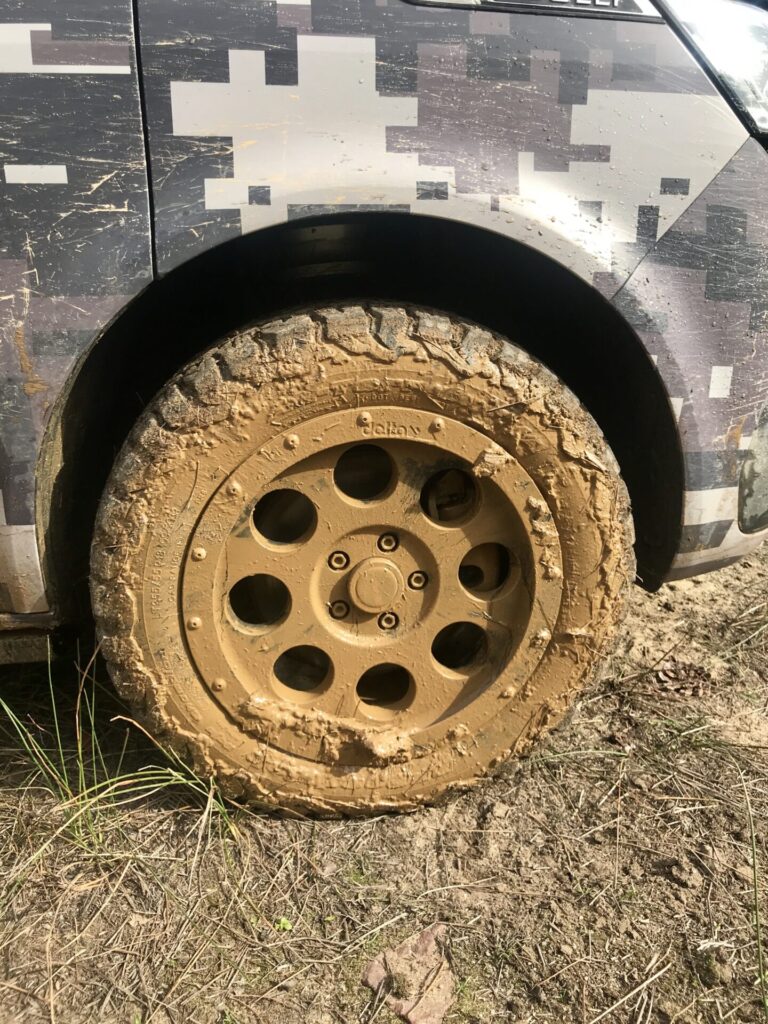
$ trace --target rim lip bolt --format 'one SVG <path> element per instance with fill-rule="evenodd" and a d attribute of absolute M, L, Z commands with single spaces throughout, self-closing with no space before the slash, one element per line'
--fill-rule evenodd
<path fill-rule="evenodd" d="M 395 552 L 399 545 L 399 540 L 396 534 L 392 533 L 384 533 L 377 539 L 377 546 L 380 551 L 387 553 Z"/>
<path fill-rule="evenodd" d="M 399 617 L 393 612 L 390 611 L 380 614 L 377 621 L 380 629 L 390 631 L 396 628 L 399 624 Z"/>
<path fill-rule="evenodd" d="M 340 620 L 345 618 L 349 615 L 350 607 L 346 601 L 340 600 L 333 600 L 329 606 L 329 613 L 334 620 Z"/>
<path fill-rule="evenodd" d="M 426 573 L 420 570 L 418 570 L 411 573 L 407 581 L 410 589 L 418 591 L 423 590 L 426 586 L 428 582 L 428 577 Z"/>
<path fill-rule="evenodd" d="M 348 555 L 344 552 L 338 549 L 330 554 L 327 561 L 330 568 L 335 571 L 342 571 L 348 567 L 350 560 Z"/>

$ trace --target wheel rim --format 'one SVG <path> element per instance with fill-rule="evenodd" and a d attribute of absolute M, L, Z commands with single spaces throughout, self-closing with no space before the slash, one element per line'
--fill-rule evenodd
<path fill-rule="evenodd" d="M 447 741 L 471 754 L 473 738 L 529 681 L 551 638 L 563 591 L 560 544 L 544 499 L 522 466 L 478 429 L 456 420 L 410 409 L 377 407 L 323 415 L 276 436 L 244 462 L 214 490 L 189 540 L 180 588 L 181 622 L 190 655 L 203 685 L 245 733 L 293 755 L 328 764 L 353 766 L 409 760 Z"/>

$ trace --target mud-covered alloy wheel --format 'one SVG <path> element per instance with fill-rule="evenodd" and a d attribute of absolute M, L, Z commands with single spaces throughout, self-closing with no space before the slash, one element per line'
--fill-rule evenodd
<path fill-rule="evenodd" d="M 102 647 L 115 683 L 159 739 L 174 746 L 203 774 L 216 774 L 227 794 L 265 804 L 320 813 L 411 808 L 470 781 L 528 745 L 560 716 L 614 631 L 633 570 L 629 503 L 614 460 L 594 423 L 564 386 L 539 364 L 497 335 L 441 314 L 383 306 L 320 309 L 250 328 L 218 344 L 175 377 L 142 416 L 115 464 L 99 513 L 92 553 L 93 602 Z"/>

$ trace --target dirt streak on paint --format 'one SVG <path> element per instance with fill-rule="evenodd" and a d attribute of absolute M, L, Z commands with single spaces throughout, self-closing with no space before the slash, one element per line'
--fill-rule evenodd
<path fill-rule="evenodd" d="M 48 390 L 48 384 L 36 373 L 27 347 L 24 322 L 20 321 L 17 325 L 14 334 L 14 342 L 18 356 L 20 369 L 24 378 L 23 389 L 26 395 L 30 397 Z"/>

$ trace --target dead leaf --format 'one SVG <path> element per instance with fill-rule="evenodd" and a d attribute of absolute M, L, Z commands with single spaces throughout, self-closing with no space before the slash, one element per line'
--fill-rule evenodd
<path fill-rule="evenodd" d="M 447 929 L 443 924 L 436 924 L 410 937 L 396 947 L 381 953 L 368 964 L 361 981 L 382 997 L 386 1006 L 408 1024 L 441 1024 L 453 1001 L 455 985 L 454 976 L 446 953 Z"/>

